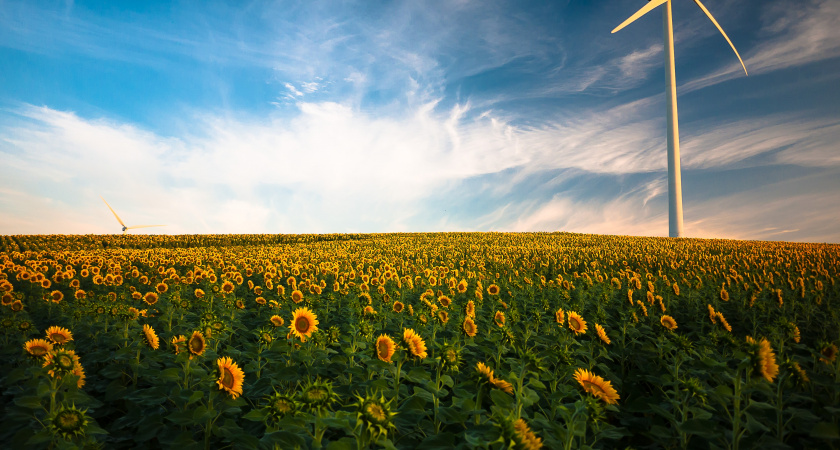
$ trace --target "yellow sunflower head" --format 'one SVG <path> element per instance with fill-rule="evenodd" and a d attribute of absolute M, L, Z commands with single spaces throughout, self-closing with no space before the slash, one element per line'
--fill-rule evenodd
<path fill-rule="evenodd" d="M 154 329 L 148 324 L 144 324 L 143 328 L 143 332 L 146 343 L 153 349 L 155 350 L 159 348 L 159 339 Z"/>
<path fill-rule="evenodd" d="M 310 337 L 312 333 L 318 330 L 317 326 L 319 323 L 315 314 L 307 308 L 298 308 L 293 314 L 292 323 L 289 328 L 294 335 L 301 339 L 302 342 L 305 342 L 307 337 Z"/>
<path fill-rule="evenodd" d="M 412 356 L 421 359 L 428 357 L 426 343 L 419 335 L 415 333 L 413 329 L 404 329 L 403 341 Z"/>
<path fill-rule="evenodd" d="M 198 331 L 194 331 L 187 343 L 187 348 L 192 356 L 201 356 L 205 352 L 206 348 L 206 341 L 204 335 Z"/>
<path fill-rule="evenodd" d="M 575 373 L 574 378 L 583 388 L 587 392 L 609 404 L 616 404 L 620 397 L 616 390 L 612 387 L 611 382 L 607 381 L 587 370 L 578 368 Z"/>
<path fill-rule="evenodd" d="M 53 350 L 53 345 L 46 340 L 42 339 L 34 339 L 27 341 L 23 346 L 30 356 L 35 357 L 42 357 Z"/>
<path fill-rule="evenodd" d="M 72 333 L 64 327 L 53 326 L 46 330 L 46 336 L 48 340 L 57 345 L 61 345 L 73 340 Z"/>
<path fill-rule="evenodd" d="M 677 329 L 677 324 L 674 318 L 668 315 L 663 315 L 660 319 L 660 321 L 661 325 L 670 331 Z"/>
<path fill-rule="evenodd" d="M 383 334 L 378 337 L 375 344 L 376 354 L 379 359 L 386 362 L 391 362 L 391 358 L 394 354 L 395 350 L 395 344 L 392 338 L 386 334 Z"/>
<path fill-rule="evenodd" d="M 573 311 L 568 311 L 568 326 L 576 335 L 585 334 L 588 328 L 586 322 L 577 312 Z"/>
<path fill-rule="evenodd" d="M 300 303 L 304 298 L 303 293 L 299 290 L 294 290 L 291 294 L 291 298 L 294 303 Z"/>
<path fill-rule="evenodd" d="M 271 324 L 275 327 L 279 327 L 284 325 L 284 319 L 278 315 L 273 315 L 270 319 Z"/>
<path fill-rule="evenodd" d="M 186 349 L 186 338 L 183 334 L 172 338 L 171 343 L 173 345 L 175 353 L 179 354 Z"/>
<path fill-rule="evenodd" d="M 220 390 L 227 391 L 233 399 L 235 399 L 242 394 L 242 388 L 244 380 L 244 371 L 238 367 L 237 363 L 233 362 L 230 357 L 218 358 L 217 363 L 219 370 L 219 377 L 217 381 Z"/>
<path fill-rule="evenodd" d="M 159 298 L 157 293 L 153 292 L 147 292 L 143 297 L 144 302 L 145 302 L 149 305 L 153 305 L 157 303 Z"/>
<path fill-rule="evenodd" d="M 470 337 L 475 337 L 477 330 L 476 324 L 474 322 L 468 315 L 463 322 L 462 328 L 465 334 Z"/>
<path fill-rule="evenodd" d="M 599 337 L 604 343 L 608 344 L 612 343 L 607 335 L 605 330 L 601 325 L 596 323 L 595 325 L 596 331 Z"/>
<path fill-rule="evenodd" d="M 504 313 L 500 311 L 496 311 L 495 315 L 494 316 L 494 321 L 498 327 L 504 327 L 505 325 L 505 321 L 506 321 Z"/>

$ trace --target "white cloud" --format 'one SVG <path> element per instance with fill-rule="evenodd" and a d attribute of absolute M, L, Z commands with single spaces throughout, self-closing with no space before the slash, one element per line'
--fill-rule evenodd
<path fill-rule="evenodd" d="M 840 3 L 835 0 L 811 0 L 813 1 L 774 2 L 765 12 L 762 18 L 763 22 L 760 41 L 754 48 L 742 54 L 747 69 L 751 75 L 757 75 L 791 67 L 801 66 L 818 61 L 840 57 L 840 13 Z M 703 77 L 692 80 L 678 87 L 679 92 L 685 93 L 742 76 L 744 71 L 735 59 L 732 63 Z"/>

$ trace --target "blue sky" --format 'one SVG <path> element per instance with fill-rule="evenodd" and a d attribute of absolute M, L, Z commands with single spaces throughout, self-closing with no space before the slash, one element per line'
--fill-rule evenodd
<path fill-rule="evenodd" d="M 668 221 L 662 16 L 657 9 L 614 35 L 610 31 L 645 4 L 640 0 L 607 0 L 594 2 L 442 1 L 158 2 L 0 1 L 0 234 L 119 233 L 118 224 L 98 196 L 103 196 L 128 224 L 167 224 L 137 233 L 307 233 L 429 231 L 566 231 L 606 234 L 668 236 Z M 751 75 L 745 77 L 731 48 L 692 0 L 673 0 L 679 106 L 685 231 L 690 237 L 840 242 L 840 4 L 831 0 L 738 2 L 704 1 L 740 52 Z"/>

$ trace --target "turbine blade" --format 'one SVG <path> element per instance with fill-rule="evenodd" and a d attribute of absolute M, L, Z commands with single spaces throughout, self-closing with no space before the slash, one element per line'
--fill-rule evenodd
<path fill-rule="evenodd" d="M 120 224 L 124 227 L 126 226 L 116 213 L 104 199 L 104 198 L 100 196 L 100 197 L 105 203 L 114 215 Z"/>
<path fill-rule="evenodd" d="M 147 228 L 148 227 L 158 227 L 167 226 L 165 225 L 139 225 L 141 226 L 136 226 L 126 227 L 126 229 Z"/>
<path fill-rule="evenodd" d="M 746 75 L 748 76 L 747 70 L 742 59 L 739 54 L 737 50 L 727 35 L 715 19 L 704 5 L 698 0 L 694 0 L 695 2 L 700 8 L 707 16 L 717 28 L 729 44 L 735 53 L 741 63 Z"/>
<path fill-rule="evenodd" d="M 614 29 L 611 33 L 615 33 L 636 20 L 637 19 L 653 9 L 663 4 L 670 0 L 651 0 L 643 7 Z"/>

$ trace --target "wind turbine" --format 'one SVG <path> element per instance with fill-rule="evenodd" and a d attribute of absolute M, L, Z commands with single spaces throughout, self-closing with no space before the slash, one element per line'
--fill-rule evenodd
<path fill-rule="evenodd" d="M 105 203 L 114 215 L 118 221 L 122 226 L 123 235 L 127 230 L 132 229 L 140 228 L 155 227 L 161 227 L 167 225 L 148 225 L 132 226 L 130 227 L 126 226 L 116 213 L 104 199 L 101 195 L 100 197 Z"/>
<path fill-rule="evenodd" d="M 665 45 L 665 59 L 667 103 L 667 146 L 668 168 L 669 216 L 669 237 L 683 237 L 683 220 L 680 161 L 676 86 L 675 76 L 672 13 L 671 0 L 650 0 L 647 4 L 614 29 L 611 33 L 615 33 L 634 21 L 660 5 L 665 4 L 663 11 L 663 26 Z M 734 51 L 747 75 L 747 70 L 737 50 L 719 24 L 703 4 L 698 0 L 693 0 L 718 29 Z"/>

